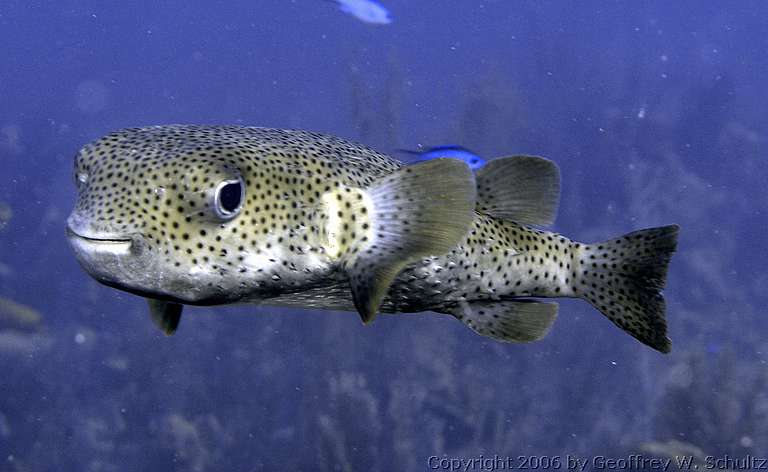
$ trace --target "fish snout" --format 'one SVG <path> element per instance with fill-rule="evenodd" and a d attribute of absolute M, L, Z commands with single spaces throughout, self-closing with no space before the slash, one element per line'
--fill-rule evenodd
<path fill-rule="evenodd" d="M 121 234 L 108 228 L 102 228 L 92 225 L 88 218 L 84 218 L 74 213 L 67 219 L 66 236 L 79 264 L 89 275 L 102 284 L 141 296 L 157 299 L 169 300 L 186 304 L 215 304 L 229 302 L 230 295 L 223 288 L 221 276 L 212 272 L 193 273 L 186 267 L 178 269 L 158 258 L 150 241 L 139 232 Z"/>
<path fill-rule="evenodd" d="M 94 227 L 90 220 L 74 211 L 68 218 L 65 232 L 69 243 L 79 263 L 92 277 L 103 283 L 112 283 L 125 278 L 130 274 L 138 272 L 143 258 L 138 256 L 137 251 L 141 245 L 137 238 L 131 235 L 117 233 Z"/>
<path fill-rule="evenodd" d="M 72 233 L 79 235 L 85 234 L 87 231 L 87 220 L 81 216 L 76 212 L 72 212 L 67 219 L 67 234 Z"/>

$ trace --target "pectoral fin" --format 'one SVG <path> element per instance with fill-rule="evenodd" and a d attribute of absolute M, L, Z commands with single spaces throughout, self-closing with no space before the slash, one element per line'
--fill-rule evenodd
<path fill-rule="evenodd" d="M 381 179 L 365 191 L 365 201 L 369 202 L 369 224 L 365 231 L 355 236 L 359 241 L 345 258 L 344 267 L 349 277 L 354 303 L 364 323 L 368 323 L 373 320 L 394 278 L 408 264 L 428 255 L 442 255 L 461 242 L 468 232 L 473 221 L 476 191 L 473 173 L 465 163 L 456 159 L 436 159 L 405 167 Z"/>
<path fill-rule="evenodd" d="M 532 156 L 511 156 L 492 160 L 477 172 L 477 210 L 495 217 L 514 221 L 519 223 L 544 226 L 552 224 L 557 214 L 560 191 L 560 176 L 558 167 L 548 159 Z"/>
<path fill-rule="evenodd" d="M 501 341 L 522 343 L 535 341 L 544 337 L 549 331 L 557 316 L 558 305 L 553 303 L 545 303 L 533 301 L 496 301 L 491 302 L 465 302 L 457 306 L 452 314 L 480 335 L 487 336 Z"/>
<path fill-rule="evenodd" d="M 178 327 L 183 309 L 183 305 L 177 303 L 148 298 L 147 300 L 152 320 L 167 336 L 174 334 Z"/>

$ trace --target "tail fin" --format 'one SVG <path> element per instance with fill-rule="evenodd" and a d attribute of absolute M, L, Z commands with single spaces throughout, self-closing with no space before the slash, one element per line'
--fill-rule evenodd
<path fill-rule="evenodd" d="M 669 261 L 677 246 L 678 225 L 640 230 L 606 242 L 583 246 L 580 259 L 580 271 L 574 279 L 574 292 L 588 301 L 615 324 L 643 343 L 663 353 L 671 352 L 671 342 L 667 335 L 667 328 L 665 316 L 665 302 L 661 292 L 665 284 Z"/>

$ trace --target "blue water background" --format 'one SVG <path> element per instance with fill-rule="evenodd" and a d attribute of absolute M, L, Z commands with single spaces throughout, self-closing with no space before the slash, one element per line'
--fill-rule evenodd
<path fill-rule="evenodd" d="M 658 447 L 694 447 L 708 455 L 768 456 L 768 383 L 765 308 L 768 290 L 766 235 L 768 8 L 764 2 L 506 1 L 387 0 L 395 21 L 386 27 L 364 24 L 323 1 L 3 1 L 0 5 L 0 198 L 14 210 L 0 237 L 0 295 L 39 310 L 43 326 L 31 333 L 0 325 L 0 470 L 426 470 L 430 456 L 454 458 L 531 455 L 626 456 Z M 385 152 L 422 145 L 461 144 L 487 157 L 526 153 L 553 158 L 562 170 L 562 202 L 555 230 L 580 241 L 598 241 L 644 227 L 680 223 L 680 252 L 673 258 L 666 293 L 673 353 L 664 356 L 634 341 L 582 301 L 563 301 L 555 328 L 544 340 L 528 345 L 506 345 L 482 338 L 451 318 L 432 314 L 383 316 L 364 328 L 355 313 L 313 312 L 255 306 L 187 309 L 178 334 L 167 339 L 151 324 L 143 300 L 96 284 L 79 268 L 64 238 L 65 220 L 74 202 L 72 156 L 88 141 L 121 127 L 171 123 L 237 124 L 311 129 L 361 141 Z"/>

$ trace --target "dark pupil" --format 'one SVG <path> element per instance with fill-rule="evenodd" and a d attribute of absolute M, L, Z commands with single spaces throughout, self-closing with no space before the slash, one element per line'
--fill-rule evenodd
<path fill-rule="evenodd" d="M 229 183 L 222 187 L 220 191 L 219 198 L 221 209 L 225 212 L 230 213 L 235 211 L 240 207 L 242 191 L 240 182 Z"/>

